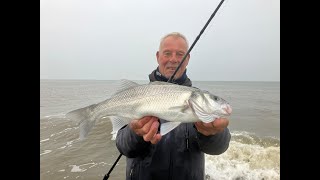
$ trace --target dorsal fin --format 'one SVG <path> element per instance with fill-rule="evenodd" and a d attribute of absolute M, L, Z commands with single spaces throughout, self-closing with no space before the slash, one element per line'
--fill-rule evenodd
<path fill-rule="evenodd" d="M 119 83 L 118 81 L 116 87 L 116 92 L 113 94 L 116 94 L 125 90 L 130 89 L 135 87 L 140 86 L 138 83 L 125 79 L 121 79 L 120 81 L 119 79 Z"/>
<path fill-rule="evenodd" d="M 151 85 L 175 85 L 175 84 L 161 81 L 154 81 L 149 83 Z"/>

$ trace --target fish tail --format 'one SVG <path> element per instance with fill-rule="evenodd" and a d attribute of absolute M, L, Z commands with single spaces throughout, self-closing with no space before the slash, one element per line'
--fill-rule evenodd
<path fill-rule="evenodd" d="M 66 117 L 72 120 L 77 121 L 80 129 L 80 140 L 81 140 L 85 139 L 90 131 L 94 125 L 96 121 L 96 118 L 93 118 L 92 113 L 92 109 L 96 107 L 98 105 L 95 104 L 82 108 L 74 110 L 66 114 Z"/>

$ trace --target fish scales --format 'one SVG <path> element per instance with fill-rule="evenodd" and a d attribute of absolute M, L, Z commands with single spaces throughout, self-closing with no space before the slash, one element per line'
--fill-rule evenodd
<path fill-rule="evenodd" d="M 82 108 L 67 113 L 67 117 L 74 120 L 78 120 L 80 125 L 80 137 L 83 138 L 86 136 L 97 120 L 101 119 L 105 117 L 110 117 L 113 125 L 113 135 L 122 127 L 134 119 L 139 119 L 145 116 L 154 116 L 168 121 L 170 122 L 160 125 L 164 127 L 162 133 L 164 135 L 176 127 L 181 123 L 201 121 L 206 122 L 211 122 L 216 118 L 230 115 L 232 109 L 228 102 L 223 99 L 208 92 L 197 88 L 184 86 L 163 82 L 153 82 L 148 84 L 142 85 L 126 80 L 122 80 L 122 85 L 120 86 L 118 91 L 105 101 Z"/>
<path fill-rule="evenodd" d="M 191 94 L 190 90 L 188 91 L 182 88 L 175 88 L 169 87 L 173 85 L 157 85 L 153 86 L 144 86 L 133 88 L 123 92 L 121 92 L 112 97 L 107 103 L 102 103 L 103 105 L 99 111 L 104 112 L 113 112 L 109 115 L 119 115 L 124 117 L 133 116 L 133 112 L 137 112 L 134 118 L 139 119 L 144 116 L 155 116 L 159 117 L 163 112 L 167 111 L 169 116 L 174 112 L 169 109 L 171 107 L 181 106 L 189 98 Z M 108 114 L 103 114 L 103 116 L 107 116 Z"/>

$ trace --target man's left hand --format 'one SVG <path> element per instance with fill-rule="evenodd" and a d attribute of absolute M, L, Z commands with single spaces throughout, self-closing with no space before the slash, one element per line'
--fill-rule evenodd
<path fill-rule="evenodd" d="M 213 135 L 217 134 L 217 133 L 221 132 L 228 126 L 229 122 L 229 120 L 225 118 L 217 118 L 219 119 L 215 119 L 213 122 L 207 123 L 205 123 L 201 121 L 197 122 L 194 123 L 199 133 L 200 133 L 206 136 Z"/>

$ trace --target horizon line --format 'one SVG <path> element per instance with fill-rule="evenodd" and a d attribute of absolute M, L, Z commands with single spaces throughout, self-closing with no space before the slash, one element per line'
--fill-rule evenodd
<path fill-rule="evenodd" d="M 280 80 L 276 81 L 278 80 L 191 80 L 194 81 L 213 81 L 220 82 L 218 81 L 223 82 L 280 82 Z M 40 78 L 40 80 L 63 80 L 61 81 L 66 80 L 64 81 L 78 80 L 95 81 L 116 81 L 121 79 L 52 79 L 44 78 Z M 144 79 L 129 79 L 127 80 L 138 81 L 148 81 L 150 80 Z M 120 78 L 123 79 L 125 78 Z"/>

